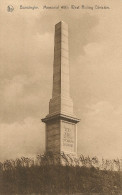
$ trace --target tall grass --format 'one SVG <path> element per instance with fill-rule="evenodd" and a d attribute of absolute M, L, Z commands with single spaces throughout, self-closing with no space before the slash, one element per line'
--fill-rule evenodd
<path fill-rule="evenodd" d="M 59 155 L 49 153 L 41 155 L 38 155 L 36 159 L 32 159 L 23 157 L 19 159 L 13 160 L 7 160 L 0 164 L 0 194 L 29 194 L 33 193 L 48 194 L 53 194 L 53 195 L 61 193 L 64 194 L 80 193 L 80 192 L 89 194 L 92 193 L 115 194 L 120 194 L 121 187 L 120 176 L 121 172 L 120 167 L 120 163 L 121 163 L 119 159 L 109 160 L 102 159 L 100 162 L 97 157 L 89 158 L 91 157 L 84 157 L 83 155 L 79 155 L 77 158 L 70 155 L 67 155 L 63 153 Z"/>

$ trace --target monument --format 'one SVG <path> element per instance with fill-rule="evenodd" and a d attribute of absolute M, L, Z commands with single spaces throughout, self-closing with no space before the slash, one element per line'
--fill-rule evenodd
<path fill-rule="evenodd" d="M 68 37 L 68 25 L 65 23 L 61 21 L 55 25 L 55 31 L 54 50 L 54 54 L 53 75 L 53 82 L 52 99 L 50 99 L 49 106 L 49 114 L 44 118 L 42 120 L 46 125 L 46 152 L 51 152 L 59 154 L 63 152 L 64 153 L 66 154 L 77 155 L 77 124 L 80 120 L 74 115 L 73 110 L 73 104 L 72 100 L 70 96 L 69 72 L 69 58 Z"/>

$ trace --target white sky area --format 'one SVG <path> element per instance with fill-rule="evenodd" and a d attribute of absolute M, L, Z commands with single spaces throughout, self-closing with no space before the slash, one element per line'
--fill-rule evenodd
<path fill-rule="evenodd" d="M 121 158 L 122 122 L 122 20 L 122 11 L 121 13 L 122 4 L 121 0 L 92 1 L 88 0 L 78 1 L 67 1 L 68 5 L 75 4 L 93 5 L 97 4 L 110 6 L 110 10 L 45 10 L 41 9 L 41 5 L 53 5 L 65 2 L 63 1 L 55 1 L 27 0 L 9 1 L 5 0 L 0 8 L 0 99 L 0 161 L 13 158 L 24 156 L 34 157 L 38 154 L 44 152 L 45 146 L 45 125 L 41 122 L 41 118 L 45 117 L 48 113 L 48 107 L 52 92 L 53 65 L 54 45 L 54 28 L 55 24 L 62 20 L 69 24 L 69 29 L 70 83 L 71 96 L 74 104 L 74 111 L 77 117 L 81 119 L 78 125 L 78 153 L 85 155 L 95 156 L 107 158 Z M 20 5 L 40 6 L 40 10 L 19 10 Z M 14 12 L 10 13 L 6 11 L 8 3 L 14 5 Z"/>

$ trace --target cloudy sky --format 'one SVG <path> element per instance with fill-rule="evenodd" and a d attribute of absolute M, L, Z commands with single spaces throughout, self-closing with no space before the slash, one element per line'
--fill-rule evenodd
<path fill-rule="evenodd" d="M 122 81 L 122 21 L 121 23 L 122 14 L 121 10 L 122 6 L 121 0 L 103 0 L 99 1 L 95 0 L 89 0 L 65 1 L 65 5 L 79 5 L 84 4 L 85 6 L 104 5 L 109 6 L 110 10 L 96 10 L 92 11 L 88 9 L 84 10 L 43 10 L 42 5 L 64 5 L 64 1 L 32 0 L 5 0 L 0 8 L 0 99 L 0 160 L 4 160 L 8 158 L 14 158 L 23 156 L 35 156 L 39 153 L 43 152 L 45 148 L 45 126 L 40 120 L 48 114 L 48 102 L 51 97 L 52 89 L 54 33 L 54 25 L 61 20 L 65 21 L 69 26 L 70 71 L 71 96 L 74 103 L 74 112 L 81 121 L 78 125 L 78 152 L 87 155 L 109 158 L 121 157 L 122 123 L 122 89 L 121 85 Z M 28 6 L 38 6 L 39 10 L 20 10 L 19 5 Z M 10 4 L 14 6 L 14 11 L 11 13 L 7 12 L 7 6 Z"/>

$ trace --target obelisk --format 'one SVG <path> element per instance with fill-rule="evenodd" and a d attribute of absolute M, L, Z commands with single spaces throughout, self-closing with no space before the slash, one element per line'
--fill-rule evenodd
<path fill-rule="evenodd" d="M 75 117 L 74 113 L 73 112 L 73 104 L 72 100 L 70 96 L 69 72 L 69 57 L 68 36 L 68 25 L 65 23 L 61 21 L 55 25 L 55 29 L 54 50 L 54 54 L 53 75 L 53 83 L 52 98 L 49 103 L 49 114 L 43 119 L 42 120 L 46 125 L 46 152 L 61 153 L 63 152 L 67 154 L 77 154 L 77 125 L 76 125 L 79 121 L 79 119 Z"/>

